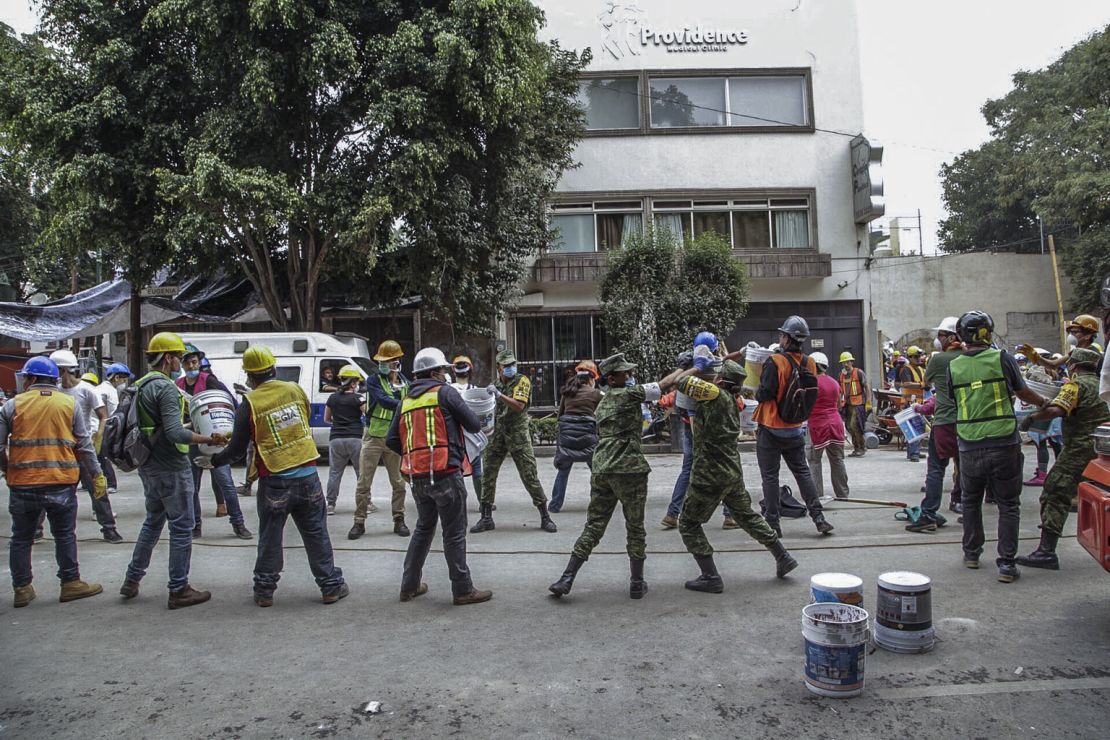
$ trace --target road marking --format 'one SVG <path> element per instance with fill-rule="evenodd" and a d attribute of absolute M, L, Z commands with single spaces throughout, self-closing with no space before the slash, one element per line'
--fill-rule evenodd
<path fill-rule="evenodd" d="M 1042 691 L 1064 691 L 1098 689 L 1110 689 L 1110 677 L 1011 681 L 977 684 L 955 684 L 902 688 L 878 689 L 866 693 L 877 694 L 879 698 L 890 700 L 941 697 L 1037 692 Z"/>

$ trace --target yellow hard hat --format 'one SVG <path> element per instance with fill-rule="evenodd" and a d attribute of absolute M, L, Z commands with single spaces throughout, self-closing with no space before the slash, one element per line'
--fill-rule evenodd
<path fill-rule="evenodd" d="M 379 362 L 386 362 L 403 357 L 403 350 L 397 341 L 389 339 L 381 342 L 373 359 Z"/>
<path fill-rule="evenodd" d="M 338 377 L 343 378 L 351 378 L 360 379 L 364 376 L 354 364 L 347 364 L 340 369 L 338 373 Z"/>
<path fill-rule="evenodd" d="M 1099 329 L 1099 322 L 1094 316 L 1085 314 L 1078 316 L 1071 322 L 1067 325 L 1066 329 L 1081 328 L 1093 333 L 1097 333 Z"/>
<path fill-rule="evenodd" d="M 184 353 L 186 349 L 184 342 L 179 334 L 172 332 L 160 332 L 151 337 L 150 341 L 146 350 L 147 354 L 152 354 L 170 352 L 177 352 Z"/>
<path fill-rule="evenodd" d="M 98 376 L 92 372 L 86 372 L 81 376 L 81 380 L 90 382 L 95 385 L 100 383 Z"/>
<path fill-rule="evenodd" d="M 846 351 L 841 353 L 839 358 L 839 362 L 842 363 L 849 361 L 854 361 L 855 359 L 853 355 L 849 352 Z"/>
<path fill-rule="evenodd" d="M 913 357 L 923 353 L 923 350 L 919 347 L 915 345 L 912 345 L 907 348 L 906 355 L 910 357 Z"/>
<path fill-rule="evenodd" d="M 271 368 L 276 364 L 276 360 L 271 350 L 266 346 L 249 346 L 244 353 L 242 365 L 244 371 L 248 373 L 255 373 L 262 372 Z"/>

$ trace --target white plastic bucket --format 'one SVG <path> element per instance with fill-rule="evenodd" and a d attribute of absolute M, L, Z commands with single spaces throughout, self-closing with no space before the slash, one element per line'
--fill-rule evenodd
<path fill-rule="evenodd" d="M 219 433 L 230 436 L 233 430 L 236 411 L 232 396 L 220 390 L 206 390 L 189 398 L 189 415 L 196 433 L 205 436 L 210 436 L 215 433 Z M 200 453 L 211 456 L 222 450 L 223 446 L 199 445 Z"/>
<path fill-rule="evenodd" d="M 773 353 L 771 350 L 760 347 L 751 347 L 747 349 L 745 356 L 745 370 L 747 374 L 743 384 L 746 388 L 758 388 L 761 376 L 763 364 Z"/>
<path fill-rule="evenodd" d="M 690 411 L 692 410 L 696 410 L 697 403 L 693 398 L 686 394 L 676 390 L 675 405 L 682 409 Z"/>
<path fill-rule="evenodd" d="M 902 653 L 920 653 L 930 651 L 935 645 L 935 633 L 932 622 L 931 605 L 931 581 L 927 576 L 914 572 L 897 571 L 881 574 L 878 579 L 878 593 L 876 611 L 876 644 L 890 651 Z"/>
<path fill-rule="evenodd" d="M 496 405 L 496 398 L 489 395 L 485 388 L 475 388 L 463 391 L 461 395 L 470 408 L 478 417 L 482 427 L 482 431 L 488 433 L 492 431 L 494 424 Z"/>
<path fill-rule="evenodd" d="M 856 606 L 862 606 L 864 598 L 862 579 L 852 574 L 832 572 L 815 574 L 810 581 L 812 603 L 841 603 Z"/>
<path fill-rule="evenodd" d="M 802 631 L 805 644 L 805 685 L 812 693 L 823 696 L 841 698 L 858 696 L 864 687 L 866 650 L 869 633 L 868 625 L 869 615 L 863 608 L 837 603 L 814 603 L 803 608 Z"/>
<path fill-rule="evenodd" d="M 911 407 L 897 413 L 894 418 L 905 437 L 907 443 L 911 443 L 923 438 L 926 434 L 928 430 L 927 422 L 924 416 L 917 412 Z"/>
<path fill-rule="evenodd" d="M 757 429 L 758 425 L 753 418 L 755 411 L 758 406 L 758 402 L 752 399 L 744 399 L 744 408 L 740 415 L 740 426 L 742 430 L 749 431 L 753 431 Z"/>
<path fill-rule="evenodd" d="M 473 433 L 463 430 L 463 434 L 468 456 L 472 464 L 479 459 L 483 451 L 488 444 L 488 436 L 482 431 Z"/>
<path fill-rule="evenodd" d="M 1050 400 L 1054 399 L 1060 390 L 1056 385 L 1028 379 L 1026 379 L 1026 385 L 1040 395 Z"/>

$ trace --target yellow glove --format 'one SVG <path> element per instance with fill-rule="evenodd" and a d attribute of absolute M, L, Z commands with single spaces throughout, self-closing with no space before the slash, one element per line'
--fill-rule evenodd
<path fill-rule="evenodd" d="M 103 432 L 99 431 L 94 434 L 92 439 L 95 451 L 98 456 L 100 455 L 102 449 L 103 437 Z"/>
<path fill-rule="evenodd" d="M 1019 348 L 1022 354 L 1024 354 L 1029 361 L 1033 363 L 1039 363 L 1041 359 L 1040 355 L 1034 347 L 1028 344 L 1022 344 Z"/>
<path fill-rule="evenodd" d="M 99 500 L 105 498 L 107 495 L 107 481 L 105 475 L 102 473 L 93 478 L 93 488 L 92 495 L 94 499 Z"/>

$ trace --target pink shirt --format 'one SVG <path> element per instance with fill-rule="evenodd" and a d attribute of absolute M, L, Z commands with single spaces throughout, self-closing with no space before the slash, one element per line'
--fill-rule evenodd
<path fill-rule="evenodd" d="M 831 444 L 845 445 L 845 426 L 838 409 L 840 387 L 838 381 L 824 373 L 818 377 L 818 392 L 816 401 L 808 421 L 809 432 L 814 448 L 822 449 Z"/>

